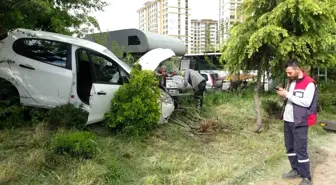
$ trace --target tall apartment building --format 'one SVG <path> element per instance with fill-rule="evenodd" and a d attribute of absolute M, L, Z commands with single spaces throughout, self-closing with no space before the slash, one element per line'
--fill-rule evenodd
<path fill-rule="evenodd" d="M 137 11 L 139 15 L 139 29 L 143 31 L 157 33 L 176 37 L 184 41 L 187 49 L 188 50 L 190 46 L 188 45 L 189 41 L 190 19 L 191 10 L 188 4 L 188 0 L 151 0 L 153 1 L 148 1 Z"/>
<path fill-rule="evenodd" d="M 221 43 L 226 40 L 229 36 L 229 31 L 233 24 L 239 21 L 242 22 L 243 20 L 243 16 L 238 15 L 237 8 L 241 5 L 243 0 L 219 0 L 219 23 L 220 41 Z"/>
<path fill-rule="evenodd" d="M 189 49 L 189 53 L 195 54 L 207 52 L 216 52 L 218 49 L 219 44 L 218 33 L 218 22 L 217 20 L 205 19 L 200 20 L 192 19 L 191 22 L 190 38 Z"/>

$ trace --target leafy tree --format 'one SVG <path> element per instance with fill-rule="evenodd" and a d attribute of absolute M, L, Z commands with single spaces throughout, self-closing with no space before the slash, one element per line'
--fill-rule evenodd
<path fill-rule="evenodd" d="M 24 0 L 0 0 L 0 36 L 15 28 L 39 29 L 58 33 L 69 34 L 75 33 L 80 34 L 83 32 L 88 32 L 88 26 L 95 27 L 99 26 L 97 22 L 93 17 L 89 16 L 89 13 L 93 11 L 101 11 L 108 4 L 103 0 L 34 0 L 30 1 Z"/>
<path fill-rule="evenodd" d="M 239 9 L 243 15 L 248 15 L 243 23 L 237 24 L 230 30 L 230 37 L 225 46 L 221 60 L 226 62 L 226 67 L 233 72 L 241 70 L 247 71 L 254 70 L 258 70 L 257 80 L 257 84 L 255 88 L 255 108 L 257 116 L 257 127 L 256 132 L 258 132 L 262 126 L 261 113 L 258 93 L 261 85 L 261 78 L 265 71 L 270 71 L 275 75 L 279 75 L 282 71 L 284 62 L 289 58 L 298 58 L 304 65 L 323 66 L 331 66 L 336 64 L 335 51 L 336 41 L 335 32 L 336 28 L 335 17 L 336 13 L 335 8 L 336 0 L 325 1 L 315 0 L 245 0 Z"/>

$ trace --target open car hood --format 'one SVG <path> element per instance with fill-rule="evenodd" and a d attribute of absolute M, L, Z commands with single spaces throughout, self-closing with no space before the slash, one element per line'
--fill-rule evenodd
<path fill-rule="evenodd" d="M 175 56 L 175 54 L 171 49 L 167 49 L 157 48 L 158 49 L 154 49 L 148 52 L 139 59 L 139 63 L 141 66 L 143 70 L 149 70 L 153 71 L 165 60 L 170 58 L 171 57 Z"/>

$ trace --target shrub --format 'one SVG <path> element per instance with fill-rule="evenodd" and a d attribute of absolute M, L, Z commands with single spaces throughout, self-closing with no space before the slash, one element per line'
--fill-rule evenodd
<path fill-rule="evenodd" d="M 280 119 L 282 111 L 282 107 L 279 103 L 278 101 L 272 100 L 262 100 L 262 107 L 266 113 L 267 113 L 270 118 L 271 118 L 278 119 L 276 118 Z"/>
<path fill-rule="evenodd" d="M 325 93 L 319 93 L 318 96 L 318 111 L 325 111 L 333 113 L 336 113 L 336 98 L 335 93 L 327 92 L 323 92 Z"/>
<path fill-rule="evenodd" d="M 30 126 L 34 124 L 37 124 L 43 121 L 47 116 L 46 117 L 46 112 L 44 109 L 38 108 L 32 108 L 21 106 L 15 105 L 13 105 L 8 107 L 0 106 L 0 129 L 7 128 L 17 128 L 23 126 Z"/>
<path fill-rule="evenodd" d="M 44 121 L 46 118 L 47 120 L 47 111 L 44 109 L 38 108 L 34 108 L 30 110 L 29 113 L 29 114 L 31 121 L 33 124 L 37 124 Z"/>
<path fill-rule="evenodd" d="M 24 125 L 25 123 L 23 115 L 24 115 L 25 108 L 21 106 L 17 106 L 13 105 L 13 106 L 6 107 L 4 106 L 0 106 L 0 129 L 9 128 L 15 128 Z"/>
<path fill-rule="evenodd" d="M 74 128 L 80 129 L 84 128 L 87 121 L 88 116 L 88 112 L 82 109 L 82 107 L 78 108 L 77 108 L 72 104 L 66 104 L 54 108 L 50 110 L 49 110 L 47 114 L 48 118 L 46 118 L 49 123 L 55 126 Z"/>
<path fill-rule="evenodd" d="M 326 82 L 318 84 L 318 110 L 321 111 L 327 111 L 332 113 L 336 113 L 336 98 L 335 94 L 336 88 L 336 82 L 334 81 L 329 81 L 327 82 Z"/>
<path fill-rule="evenodd" d="M 327 82 L 322 82 L 318 84 L 318 89 L 320 93 L 331 92 L 335 92 L 336 90 L 336 81 L 333 81 L 331 80 Z"/>
<path fill-rule="evenodd" d="M 52 151 L 58 154 L 63 155 L 69 155 L 73 157 L 89 159 L 94 157 L 98 150 L 98 147 L 96 141 L 96 137 L 93 133 L 85 131 L 75 131 L 71 133 L 66 133 L 60 132 L 55 135 L 50 144 L 50 147 Z"/>
<path fill-rule="evenodd" d="M 131 72 L 129 82 L 120 87 L 118 91 L 115 93 L 114 97 L 111 101 L 112 105 L 111 109 L 109 113 L 105 114 L 105 123 L 111 128 L 117 128 L 118 130 L 122 129 L 123 131 L 128 133 L 137 135 L 145 133 L 148 130 L 153 128 L 158 122 L 160 117 L 159 100 L 160 95 L 160 91 L 158 87 L 158 82 L 152 71 L 140 70 L 138 68 L 134 67 Z"/>

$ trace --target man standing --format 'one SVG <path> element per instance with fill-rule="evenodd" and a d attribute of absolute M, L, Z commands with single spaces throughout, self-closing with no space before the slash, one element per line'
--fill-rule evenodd
<path fill-rule="evenodd" d="M 302 177 L 301 185 L 312 185 L 311 181 L 310 166 L 307 149 L 308 131 L 308 127 L 313 125 L 316 123 L 317 109 L 317 91 L 316 82 L 301 69 L 298 60 L 292 59 L 286 63 L 286 73 L 290 82 L 287 89 L 280 88 L 276 91 L 280 96 L 285 98 L 287 102 L 285 108 L 283 116 L 284 124 L 284 134 L 285 146 L 287 151 L 287 155 L 291 165 L 292 169 L 291 171 L 283 175 L 283 178 L 288 179 L 292 179 Z"/>
<path fill-rule="evenodd" d="M 205 89 L 206 85 L 206 81 L 204 77 L 196 71 L 191 69 L 186 69 L 184 75 L 184 86 L 187 87 L 188 83 L 193 87 L 194 91 L 194 96 L 196 103 L 196 105 L 198 109 L 202 108 L 203 104 L 203 96 Z"/>

